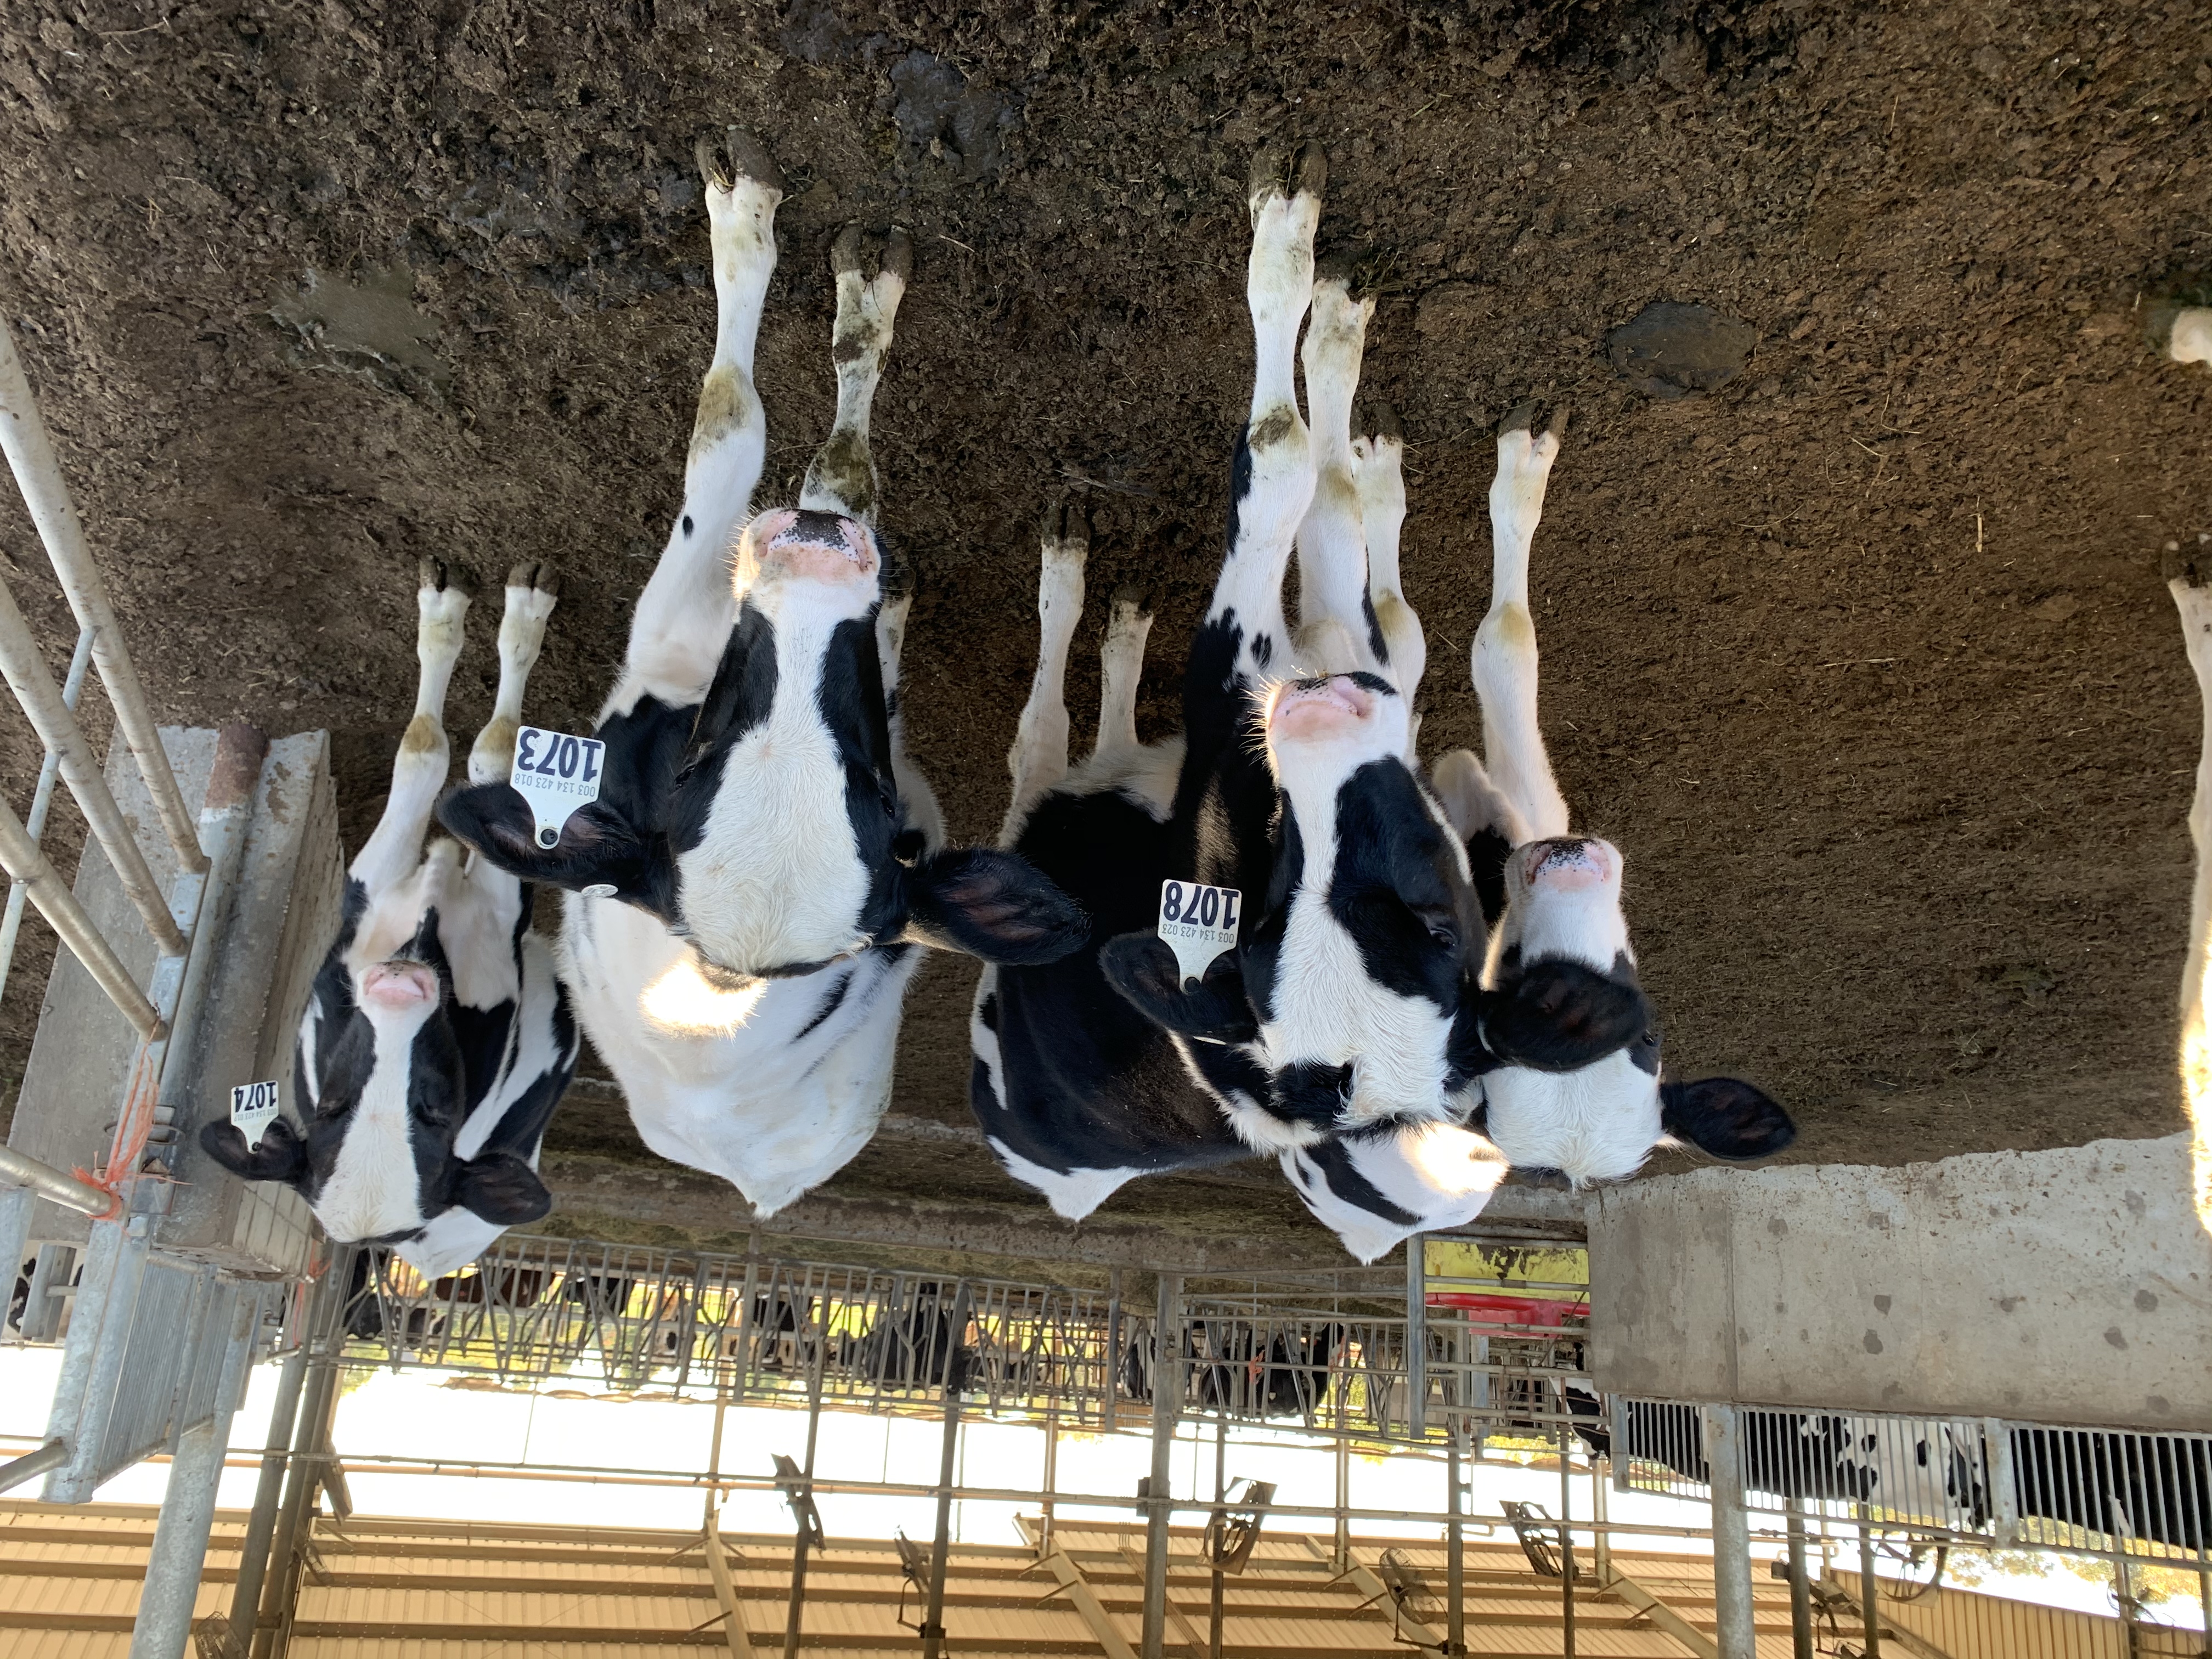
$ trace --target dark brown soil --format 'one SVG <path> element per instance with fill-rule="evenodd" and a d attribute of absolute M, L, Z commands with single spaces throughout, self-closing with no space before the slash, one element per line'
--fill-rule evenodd
<path fill-rule="evenodd" d="M 2171 1060 L 2190 860 L 2184 821 L 2200 717 L 2157 565 L 2160 544 L 2206 532 L 2212 380 L 2154 360 L 2134 313 L 2171 275 L 2209 266 L 2207 39 L 2194 4 L 1463 3 L 951 5 L 630 0 L 429 5 L 0 0 L 0 288 L 162 718 L 334 731 L 350 842 L 372 823 L 410 691 L 414 561 L 555 559 L 568 578 L 532 713 L 550 726 L 589 718 L 666 526 L 714 314 L 691 139 L 729 120 L 757 125 L 793 177 L 759 373 L 773 431 L 768 490 L 788 493 L 830 412 L 828 240 L 853 217 L 909 225 L 921 255 L 875 422 L 887 529 L 921 573 L 908 669 L 914 738 L 963 836 L 992 833 L 1034 642 L 1035 514 L 1053 491 L 1084 487 L 1097 524 L 1091 592 L 1133 579 L 1162 596 L 1145 714 L 1165 729 L 1181 639 L 1211 579 L 1249 359 L 1241 301 L 1247 156 L 1263 137 L 1319 137 L 1333 161 L 1325 237 L 1373 250 L 1369 389 L 1401 407 L 1412 440 L 1407 585 L 1430 630 L 1429 751 L 1475 738 L 1463 656 L 1486 603 L 1490 424 L 1525 396 L 1574 406 L 1535 571 L 1547 728 L 1570 801 L 1629 854 L 1632 921 L 1677 1066 L 1755 1077 L 1798 1111 L 1803 1157 L 1874 1162 L 2172 1131 L 2181 1121 Z M 1747 370 L 1708 394 L 1655 402 L 1615 374 L 1605 337 L 1654 300 L 1705 305 L 1757 331 Z M 966 965 L 928 970 L 908 1016 L 901 1109 L 951 1119 L 964 1112 Z M 483 606 L 453 703 L 457 732 L 489 707 L 495 615 Z M 63 620 L 12 501 L 0 533 L 27 609 Z M 7 993 L 7 1033 L 20 1055 L 40 976 L 27 966 Z M 27 798 L 29 745 L 14 738 L 0 783 Z M 1096 702 L 1087 662 L 1070 689 L 1081 722 Z"/>

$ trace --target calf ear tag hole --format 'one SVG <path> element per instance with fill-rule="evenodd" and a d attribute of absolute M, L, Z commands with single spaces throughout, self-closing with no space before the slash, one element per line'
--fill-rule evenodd
<path fill-rule="evenodd" d="M 1174 950 L 1184 980 L 1201 979 L 1208 967 L 1223 952 L 1237 945 L 1241 908 L 1240 890 L 1170 879 L 1164 880 L 1156 933 Z"/>
<path fill-rule="evenodd" d="M 603 775 L 604 744 L 596 739 L 529 726 L 519 727 L 508 783 L 531 806 L 534 822 L 534 840 L 540 848 L 550 850 L 558 845 L 563 825 L 576 810 L 598 799 Z"/>

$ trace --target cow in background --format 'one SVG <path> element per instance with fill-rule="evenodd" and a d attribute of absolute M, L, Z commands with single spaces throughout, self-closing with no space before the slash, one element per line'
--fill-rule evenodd
<path fill-rule="evenodd" d="M 844 1165 L 872 1136 L 888 1104 L 903 997 L 927 945 L 1023 965 L 1054 960 L 1083 938 L 1081 914 L 1048 881 L 1012 853 L 947 847 L 937 801 L 904 751 L 897 671 L 908 597 L 886 579 L 869 416 L 912 262 L 904 232 L 873 238 L 850 226 L 834 244 L 836 423 L 809 465 L 797 505 L 753 515 L 766 445 L 766 419 L 752 381 L 755 342 L 776 258 L 774 216 L 783 187 L 775 163 L 751 135 L 732 128 L 723 143 L 700 142 L 719 322 L 686 459 L 684 499 L 665 549 L 635 610 L 623 667 L 596 726 L 605 749 L 599 799 L 570 816 L 553 848 L 539 846 L 532 810 L 504 783 L 482 781 L 447 798 L 440 814 L 450 830 L 514 874 L 565 890 L 562 963 L 583 1026 L 621 1085 L 641 1139 L 660 1156 L 724 1176 L 763 1215 L 774 1213 Z"/>
<path fill-rule="evenodd" d="M 533 890 L 514 874 L 441 835 L 423 846 L 450 764 L 442 707 L 462 646 L 473 583 L 460 568 L 426 559 L 418 571 L 416 647 L 420 672 L 416 710 L 402 739 L 383 816 L 348 870 L 338 933 L 317 976 L 298 1036 L 291 1106 L 301 1120 L 277 1117 L 252 1147 L 227 1118 L 203 1125 L 200 1144 L 214 1161 L 245 1180 L 283 1182 L 297 1188 L 334 1242 L 385 1245 L 427 1279 L 438 1279 L 475 1258 L 507 1227 L 544 1217 L 553 1200 L 535 1170 L 544 1132 L 575 1068 L 580 1037 L 550 949 L 531 926 Z M 508 574 L 498 641 L 500 674 L 494 712 L 469 752 L 468 775 L 479 786 L 508 775 L 528 676 L 538 656 L 558 586 L 550 568 L 526 562 Z"/>

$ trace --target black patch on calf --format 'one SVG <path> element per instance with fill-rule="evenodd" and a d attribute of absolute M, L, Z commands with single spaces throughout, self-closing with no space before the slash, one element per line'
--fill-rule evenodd
<path fill-rule="evenodd" d="M 832 1017 L 843 1004 L 854 976 L 853 971 L 849 969 L 837 975 L 816 1012 L 797 1034 L 794 1042 L 804 1039 Z"/>
<path fill-rule="evenodd" d="M 1335 1065 L 1303 1060 L 1283 1068 L 1273 1076 L 1268 1105 L 1273 1115 L 1286 1121 L 1334 1130 L 1337 1126 L 1350 1097 L 1352 1068 L 1350 1064 Z"/>
<path fill-rule="evenodd" d="M 1250 651 L 1253 661 L 1263 670 L 1271 663 L 1273 653 L 1273 643 L 1272 636 L 1263 632 L 1255 635 L 1251 642 Z"/>
<path fill-rule="evenodd" d="M 453 1164 L 447 1191 L 447 1205 L 465 1207 L 487 1222 L 507 1227 L 536 1220 L 550 1212 L 553 1199 L 541 1179 L 523 1158 L 509 1152 L 486 1153 L 464 1164 Z"/>
<path fill-rule="evenodd" d="M 304 1190 L 310 1172 L 307 1148 L 289 1121 L 280 1116 L 269 1123 L 257 1146 L 248 1149 L 243 1133 L 228 1119 L 208 1121 L 200 1127 L 200 1144 L 205 1154 L 234 1175 L 248 1181 L 277 1181 Z"/>
<path fill-rule="evenodd" d="M 1418 1226 L 1420 1217 L 1406 1210 L 1382 1193 L 1358 1168 L 1350 1153 L 1353 1140 L 1328 1142 L 1301 1150 L 1298 1159 L 1302 1178 L 1304 1175 L 1304 1165 L 1309 1162 L 1318 1170 L 1329 1192 L 1339 1200 L 1400 1226 Z"/>
<path fill-rule="evenodd" d="M 1665 1082 L 1660 1085 L 1662 1125 L 1668 1133 L 1717 1158 L 1739 1160 L 1765 1157 L 1785 1149 L 1796 1139 L 1796 1126 L 1784 1109 L 1752 1084 L 1732 1079 L 1713 1078 L 1691 1083 Z"/>
<path fill-rule="evenodd" d="M 702 794 L 711 804 L 714 790 L 699 791 L 690 774 L 711 756 L 732 745 L 768 719 L 773 707 L 779 680 L 774 624 L 767 616 L 750 603 L 741 604 L 703 702 L 696 708 L 690 736 L 675 780 L 679 795 Z M 698 845 L 697 833 L 674 838 L 683 850 Z M 703 821 L 704 808 L 694 806 L 691 812 Z"/>
<path fill-rule="evenodd" d="M 1013 965 L 1036 965 L 1057 961 L 1087 941 L 1089 921 L 1079 907 L 1020 856 L 989 848 L 953 849 L 922 861 L 906 872 L 906 939 L 966 952 L 989 962 Z"/>
<path fill-rule="evenodd" d="M 1446 830 L 1429 811 L 1428 799 L 1411 772 L 1400 762 L 1382 760 L 1363 764 L 1340 787 L 1335 804 L 1336 853 L 1328 902 L 1331 913 L 1355 941 L 1368 977 L 1397 995 L 1425 998 L 1443 1011 L 1459 1001 L 1463 975 L 1486 951 L 1487 937 L 1472 894 L 1456 881 L 1456 860 Z"/>
<path fill-rule="evenodd" d="M 1508 836 L 1493 826 L 1486 826 L 1467 840 L 1467 848 L 1470 872 L 1486 925 L 1496 927 L 1506 906 L 1505 866 L 1514 848 Z"/>
<path fill-rule="evenodd" d="M 1363 588 L 1361 594 L 1362 611 L 1367 627 L 1370 651 L 1378 662 L 1386 666 L 1389 664 L 1390 658 L 1384 635 L 1369 591 Z"/>
<path fill-rule="evenodd" d="M 1502 1062 L 1552 1073 L 1577 1070 L 1635 1041 L 1650 1024 L 1650 1008 L 1637 983 L 1601 974 L 1579 962 L 1546 957 L 1482 996 L 1477 1007 L 1485 1046 Z"/>

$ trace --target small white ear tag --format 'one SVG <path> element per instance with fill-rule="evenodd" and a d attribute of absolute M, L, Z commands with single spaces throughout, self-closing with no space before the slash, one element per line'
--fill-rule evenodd
<path fill-rule="evenodd" d="M 280 1114 L 279 1083 L 274 1080 L 235 1086 L 231 1091 L 230 1121 L 243 1134 L 249 1152 L 257 1149 L 265 1131 Z"/>
<path fill-rule="evenodd" d="M 530 804 L 535 820 L 535 837 L 541 848 L 557 846 L 562 827 L 575 810 L 599 799 L 605 745 L 601 741 L 525 726 L 519 728 L 509 783 Z"/>
<path fill-rule="evenodd" d="M 1237 890 L 1164 879 L 1157 933 L 1175 951 L 1183 979 L 1200 979 L 1217 957 L 1237 945 L 1242 894 Z"/>

